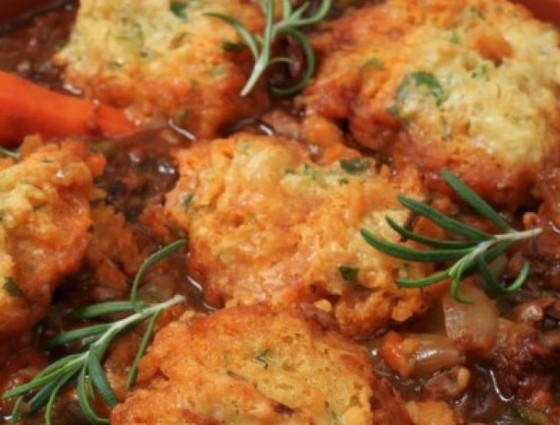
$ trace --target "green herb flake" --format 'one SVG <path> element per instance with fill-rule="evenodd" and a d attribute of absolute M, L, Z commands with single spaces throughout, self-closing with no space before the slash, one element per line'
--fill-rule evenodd
<path fill-rule="evenodd" d="M 474 79 L 483 78 L 487 78 L 488 74 L 489 68 L 488 64 L 481 64 L 476 70 L 472 72 L 471 77 Z"/>
<path fill-rule="evenodd" d="M 362 69 L 369 68 L 373 68 L 379 70 L 384 70 L 385 66 L 384 62 L 379 58 L 377 57 L 373 57 L 369 59 L 362 65 Z"/>
<path fill-rule="evenodd" d="M 182 20 L 187 20 L 187 15 L 186 11 L 187 7 L 187 4 L 182 2 L 176 1 L 174 1 L 170 3 L 170 11 L 178 18 Z"/>
<path fill-rule="evenodd" d="M 369 159 L 363 158 L 355 158 L 351 159 L 343 159 L 339 161 L 341 168 L 347 172 L 351 174 L 359 174 L 364 172 L 370 169 L 371 163 Z"/>
<path fill-rule="evenodd" d="M 11 295 L 15 297 L 22 297 L 23 293 L 21 289 L 17 286 L 13 277 L 6 277 L 4 281 L 4 283 L 3 288 Z"/>
<path fill-rule="evenodd" d="M 395 96 L 397 100 L 401 101 L 405 100 L 409 93 L 411 87 L 423 87 L 428 90 L 429 94 L 434 97 L 438 106 L 442 104 L 445 99 L 445 94 L 443 88 L 437 78 L 431 73 L 423 71 L 416 71 L 408 74 L 404 77 L 399 87 Z"/>
<path fill-rule="evenodd" d="M 305 165 L 304 163 L 304 174 L 313 180 L 316 180 L 318 176 L 317 170 L 310 165 L 306 163 Z"/>
<path fill-rule="evenodd" d="M 486 14 L 482 10 L 475 6 L 471 6 L 470 8 L 470 12 L 477 17 L 483 20 L 486 20 Z"/>
<path fill-rule="evenodd" d="M 185 196 L 182 201 L 183 208 L 186 213 L 189 209 L 191 205 L 194 198 L 194 193 L 190 193 L 186 195 Z"/>
<path fill-rule="evenodd" d="M 224 67 L 220 66 L 214 66 L 209 69 L 209 74 L 213 77 L 218 77 L 223 75 L 226 73 L 226 69 Z"/>
<path fill-rule="evenodd" d="M 347 283 L 355 283 L 357 279 L 359 271 L 359 269 L 346 266 L 340 266 L 339 268 L 339 272 L 343 280 Z"/>
<path fill-rule="evenodd" d="M 266 349 L 259 353 L 254 357 L 255 360 L 263 365 L 265 369 L 268 369 L 269 365 L 269 361 L 268 356 L 270 352 L 270 350 Z"/>
<path fill-rule="evenodd" d="M 247 45 L 241 42 L 224 41 L 222 44 L 222 50 L 229 53 L 237 53 L 243 51 L 247 49 Z"/>
<path fill-rule="evenodd" d="M 460 34 L 456 31 L 458 30 L 453 30 L 453 31 L 449 40 L 452 44 L 460 45 L 461 43 L 461 39 Z"/>

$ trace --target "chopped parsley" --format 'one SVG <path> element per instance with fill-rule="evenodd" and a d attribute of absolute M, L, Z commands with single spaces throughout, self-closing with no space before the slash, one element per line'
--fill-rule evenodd
<path fill-rule="evenodd" d="M 461 44 L 461 38 L 457 30 L 453 30 L 453 31 L 449 40 L 452 43 L 457 45 Z"/>
<path fill-rule="evenodd" d="M 177 17 L 182 20 L 187 20 L 187 15 L 186 11 L 187 7 L 187 4 L 182 2 L 177 1 L 173 1 L 170 5 L 170 9 L 173 14 Z"/>
<path fill-rule="evenodd" d="M 247 45 L 241 42 L 224 41 L 222 44 L 222 50 L 229 53 L 237 53 L 247 49 Z"/>
<path fill-rule="evenodd" d="M 185 196 L 182 202 L 184 211 L 187 212 L 190 207 L 192 203 L 194 197 L 194 193 L 190 193 L 186 195 Z"/>
<path fill-rule="evenodd" d="M 255 360 L 263 365 L 265 369 L 268 369 L 269 365 L 269 361 L 268 357 L 267 357 L 270 352 L 270 350 L 266 349 L 261 352 L 254 357 Z"/>
<path fill-rule="evenodd" d="M 341 276 L 346 283 L 355 283 L 357 279 L 359 271 L 359 269 L 346 266 L 340 266 L 339 268 L 339 272 Z"/>
<path fill-rule="evenodd" d="M 318 176 L 317 170 L 310 165 L 306 163 L 305 165 L 304 163 L 304 174 L 313 180 L 316 180 Z"/>
<path fill-rule="evenodd" d="M 431 73 L 423 71 L 416 71 L 408 74 L 404 77 L 396 93 L 396 99 L 400 101 L 404 100 L 409 93 L 411 87 L 423 87 L 427 89 L 430 95 L 434 97 L 438 106 L 442 104 L 445 98 L 445 94 L 443 88 L 437 78 Z"/>
<path fill-rule="evenodd" d="M 364 172 L 370 169 L 371 163 L 369 159 L 363 158 L 355 158 L 351 159 L 343 159 L 339 161 L 341 168 L 347 172 L 351 174 L 359 174 Z"/>
<path fill-rule="evenodd" d="M 209 74 L 213 77 L 218 77 L 225 74 L 226 73 L 226 69 L 224 67 L 220 66 L 214 66 L 209 69 Z"/>
<path fill-rule="evenodd" d="M 362 68 L 372 68 L 380 70 L 382 70 L 386 67 L 384 63 L 380 58 L 376 57 L 373 57 L 369 59 L 362 65 Z"/>
<path fill-rule="evenodd" d="M 11 295 L 15 297 L 19 297 L 23 296 L 23 294 L 22 290 L 18 287 L 13 278 L 14 277 L 6 277 L 4 281 L 4 283 L 3 288 Z"/>

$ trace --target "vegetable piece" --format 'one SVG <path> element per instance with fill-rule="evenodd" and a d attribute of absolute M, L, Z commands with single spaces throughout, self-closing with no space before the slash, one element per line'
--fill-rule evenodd
<path fill-rule="evenodd" d="M 100 135 L 106 137 L 122 137 L 132 134 L 135 128 L 122 111 L 108 106 L 98 105 L 88 101 L 48 90 L 12 74 L 0 71 L 0 143 L 5 146 L 17 146 L 26 135 L 38 133 L 47 138 L 60 138 L 72 136 L 87 136 Z"/>
<path fill-rule="evenodd" d="M 504 286 L 491 274 L 489 265 L 518 241 L 535 237 L 543 231 L 539 228 L 519 232 L 511 227 L 506 221 L 482 199 L 457 177 L 444 168 L 441 172 L 442 177 L 466 204 L 505 233 L 494 235 L 483 232 L 471 226 L 446 216 L 429 205 L 401 195 L 397 198 L 401 204 L 417 215 L 424 217 L 448 232 L 463 238 L 459 241 L 442 241 L 413 233 L 387 217 L 389 226 L 403 237 L 435 249 L 417 249 L 390 242 L 374 235 L 363 228 L 361 234 L 368 244 L 380 251 L 394 257 L 409 261 L 443 263 L 453 261 L 454 263 L 444 270 L 423 278 L 414 280 L 398 279 L 397 284 L 404 288 L 422 288 L 450 278 L 451 282 L 450 292 L 455 300 L 467 304 L 473 301 L 459 294 L 459 287 L 462 280 L 475 273 L 482 275 L 488 287 L 495 292 L 509 294 L 519 289 L 530 276 L 530 267 L 528 263 L 523 266 L 519 275 L 510 286 Z"/>
<path fill-rule="evenodd" d="M 291 59 L 287 57 L 273 57 L 273 47 L 279 36 L 287 36 L 300 45 L 306 60 L 306 68 L 303 78 L 293 87 L 287 88 L 271 87 L 274 93 L 280 95 L 291 95 L 301 90 L 314 75 L 316 68 L 315 54 L 307 35 L 300 29 L 307 26 L 316 24 L 323 20 L 330 10 L 332 5 L 332 0 L 322 0 L 317 12 L 312 17 L 304 17 L 310 8 L 310 2 L 305 2 L 295 11 L 290 0 L 282 0 L 282 17 L 278 22 L 274 22 L 275 14 L 275 0 L 263 0 L 258 2 L 266 18 L 265 28 L 263 34 L 253 35 L 243 23 L 234 17 L 218 13 L 208 13 L 209 16 L 222 20 L 235 28 L 253 55 L 255 62 L 252 72 L 246 84 L 242 90 L 241 95 L 246 96 L 251 92 L 270 65 L 281 62 L 286 63 L 291 63 Z"/>
<path fill-rule="evenodd" d="M 401 334 L 391 331 L 384 338 L 380 350 L 380 354 L 386 364 L 402 378 L 430 376 L 437 371 L 442 369 L 464 364 L 465 357 L 459 348 L 451 339 L 444 335 L 430 334 Z"/>
<path fill-rule="evenodd" d="M 466 353 L 481 358 L 488 354 L 495 343 L 497 338 L 499 312 L 493 301 L 481 290 L 471 284 L 463 284 L 462 289 L 463 294 L 474 302 L 470 306 L 456 301 L 448 294 L 443 296 L 442 301 L 445 323 L 446 332 L 449 338 L 456 342 Z"/>

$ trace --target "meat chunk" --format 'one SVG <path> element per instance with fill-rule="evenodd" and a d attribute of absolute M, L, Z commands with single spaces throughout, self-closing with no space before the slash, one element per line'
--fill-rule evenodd
<path fill-rule="evenodd" d="M 521 7 L 505 1 L 483 0 L 390 0 L 379 6 L 370 5 L 348 13 L 328 26 L 324 32 L 316 36 L 314 42 L 322 57 L 317 78 L 306 90 L 305 97 L 308 115 L 318 114 L 333 121 L 347 120 L 352 134 L 361 145 L 392 154 L 398 163 L 417 164 L 425 173 L 433 187 L 439 187 L 438 170 L 447 166 L 484 197 L 503 207 L 514 208 L 526 201 L 542 162 L 560 140 L 558 129 L 560 52 L 558 32 L 553 28 L 534 19 Z"/>
<path fill-rule="evenodd" d="M 89 199 L 93 184 L 93 175 L 104 167 L 101 159 L 89 156 L 85 143 L 65 142 L 60 145 L 45 145 L 32 152 L 28 151 L 39 143 L 35 138 L 22 147 L 23 157 L 16 163 L 3 162 L 0 167 L 0 338 L 18 334 L 29 328 L 43 316 L 50 303 L 52 293 L 63 277 L 77 270 L 85 253 L 88 241 L 88 230 L 91 224 Z"/>
<path fill-rule="evenodd" d="M 398 423 L 404 425 L 410 423 L 404 406 L 388 385 L 374 377 L 366 350 L 346 340 L 335 332 L 324 327 L 297 309 L 288 311 L 271 311 L 262 306 L 228 308 L 210 316 L 187 316 L 183 320 L 172 323 L 158 333 L 148 353 L 141 362 L 139 372 L 139 384 L 127 400 L 113 411 L 110 423 L 114 425 L 187 423 L 192 424 L 225 424 L 240 423 L 248 425 L 265 424 L 346 424 L 361 425 Z"/>
<path fill-rule="evenodd" d="M 394 179 L 386 168 L 377 173 L 373 160 L 360 157 L 356 152 L 352 158 L 323 167 L 313 163 L 304 148 L 293 142 L 243 134 L 230 139 L 203 143 L 178 153 L 180 179 L 175 189 L 167 196 L 166 209 L 171 219 L 189 235 L 189 272 L 202 284 L 207 300 L 215 306 L 250 305 L 265 301 L 280 305 L 296 303 L 315 303 L 334 315 L 345 333 L 352 335 L 367 333 L 393 320 L 403 321 L 426 308 L 435 289 L 399 289 L 395 283 L 397 276 L 420 277 L 430 272 L 430 265 L 401 261 L 383 254 L 370 247 L 360 235 L 360 229 L 367 229 L 376 234 L 394 241 L 399 239 L 386 222 L 386 215 L 403 224 L 408 218 L 408 212 L 396 200 L 399 191 L 418 198 L 422 196 L 416 174 L 404 172 Z"/>
<path fill-rule="evenodd" d="M 134 118 L 141 120 L 171 117 L 182 127 L 202 138 L 215 136 L 221 127 L 238 119 L 252 115 L 267 104 L 267 96 L 263 85 L 246 98 L 241 97 L 240 93 L 252 69 L 253 60 L 248 48 L 244 47 L 235 29 L 226 23 L 206 14 L 213 12 L 229 15 L 243 22 L 251 32 L 261 32 L 264 25 L 263 15 L 258 5 L 252 1 L 190 0 L 85 0 L 80 2 L 80 9 L 70 42 L 56 57 L 56 62 L 66 66 L 65 78 L 67 83 L 82 91 L 86 97 L 97 99 L 104 103 L 127 109 Z"/>

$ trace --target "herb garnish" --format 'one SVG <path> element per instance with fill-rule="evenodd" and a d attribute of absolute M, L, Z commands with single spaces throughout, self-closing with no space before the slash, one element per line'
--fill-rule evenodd
<path fill-rule="evenodd" d="M 170 9 L 171 11 L 174 15 L 182 20 L 187 20 L 187 12 L 186 14 L 187 5 L 186 3 L 178 1 L 172 1 L 170 5 Z"/>
<path fill-rule="evenodd" d="M 4 399 L 18 397 L 11 414 L 10 424 L 15 424 L 20 420 L 22 404 L 26 401 L 28 408 L 25 415 L 32 416 L 45 406 L 44 420 L 46 425 L 52 425 L 52 413 L 56 399 L 62 388 L 76 380 L 78 402 L 88 422 L 97 425 L 109 424 L 108 419 L 98 417 L 91 405 L 91 400 L 97 392 L 111 408 L 119 402 L 104 372 L 101 364 L 111 344 L 124 333 L 148 319 L 150 319 L 135 359 L 130 369 L 126 387 L 130 389 L 135 380 L 139 361 L 145 352 L 153 333 L 156 319 L 161 312 L 184 301 L 185 297 L 177 295 L 165 302 L 157 304 L 148 304 L 138 301 L 137 296 L 139 283 L 146 272 L 156 263 L 185 245 L 185 240 L 180 240 L 156 252 L 143 263 L 134 280 L 129 301 L 112 301 L 86 307 L 75 313 L 79 319 L 90 320 L 117 313 L 130 313 L 128 317 L 109 323 L 99 324 L 84 328 L 61 333 L 47 344 L 47 350 L 75 341 L 83 340 L 87 348 L 82 353 L 70 354 L 51 364 L 29 382 L 8 391 L 3 395 Z"/>
<path fill-rule="evenodd" d="M 354 268 L 346 266 L 340 266 L 339 268 L 339 272 L 343 280 L 347 283 L 351 284 L 356 282 L 358 276 L 359 270 L 358 268 Z"/>
<path fill-rule="evenodd" d="M 257 354 L 254 358 L 255 360 L 263 365 L 265 369 L 268 369 L 269 365 L 269 362 L 268 355 L 270 352 L 270 350 L 266 349 L 261 352 Z"/>
<path fill-rule="evenodd" d="M 339 162 L 342 169 L 351 174 L 359 174 L 364 172 L 370 169 L 371 163 L 369 159 L 365 158 L 353 158 L 351 159 L 341 159 Z"/>
<path fill-rule="evenodd" d="M 0 157 L 7 157 L 13 159 L 18 159 L 18 155 L 17 152 L 12 151 L 2 147 L 1 145 L 0 147 Z"/>
<path fill-rule="evenodd" d="M 408 74 L 404 77 L 398 89 L 395 97 L 399 101 L 404 100 L 407 96 L 411 86 L 424 87 L 429 91 L 429 94 L 435 98 L 437 106 L 441 105 L 445 99 L 445 94 L 443 88 L 437 78 L 431 73 L 423 71 L 416 71 Z"/>
<path fill-rule="evenodd" d="M 4 289 L 11 295 L 16 297 L 20 297 L 24 295 L 22 291 L 17 285 L 13 277 L 6 277 L 4 280 L 3 290 Z"/>
<path fill-rule="evenodd" d="M 285 57 L 273 57 L 273 47 L 279 36 L 284 35 L 289 37 L 300 45 L 306 60 L 306 69 L 303 77 L 297 84 L 289 88 L 272 87 L 273 94 L 288 95 L 299 91 L 305 86 L 315 73 L 316 67 L 315 53 L 308 38 L 301 28 L 318 23 L 323 20 L 331 8 L 332 0 L 322 0 L 319 10 L 311 17 L 304 16 L 311 6 L 309 0 L 294 11 L 291 0 L 282 0 L 282 17 L 278 22 L 274 22 L 275 14 L 275 0 L 261 0 L 257 2 L 261 8 L 266 18 L 265 28 L 262 34 L 255 35 L 238 19 L 228 15 L 213 12 L 208 15 L 222 20 L 234 27 L 253 55 L 255 62 L 251 75 L 241 92 L 242 97 L 248 95 L 253 89 L 268 67 L 276 63 L 291 63 L 292 59 Z"/>
<path fill-rule="evenodd" d="M 229 53 L 237 53 L 243 51 L 247 49 L 247 45 L 241 42 L 224 41 L 222 44 L 222 50 Z"/>
<path fill-rule="evenodd" d="M 422 288 L 450 278 L 451 282 L 450 292 L 457 301 L 464 303 L 472 302 L 459 295 L 460 284 L 463 279 L 474 274 L 481 274 L 491 290 L 504 294 L 512 293 L 520 288 L 529 277 L 530 267 L 528 263 L 524 264 L 519 275 L 511 285 L 507 286 L 502 285 L 490 270 L 490 264 L 509 249 L 516 242 L 534 237 L 541 233 L 542 229 L 538 228 L 525 231 L 516 231 L 488 204 L 458 178 L 444 168 L 441 173 L 444 180 L 464 202 L 476 212 L 493 224 L 504 233 L 493 235 L 444 215 L 429 205 L 402 195 L 398 197 L 399 202 L 418 216 L 424 217 L 448 232 L 460 236 L 462 240 L 441 240 L 419 235 L 399 225 L 392 218 L 386 217 L 388 224 L 402 237 L 433 248 L 429 250 L 414 249 L 382 239 L 362 228 L 361 235 L 373 247 L 391 256 L 409 261 L 441 263 L 453 261 L 452 265 L 445 270 L 424 278 L 414 280 L 397 279 L 397 284 L 404 288 Z"/>

